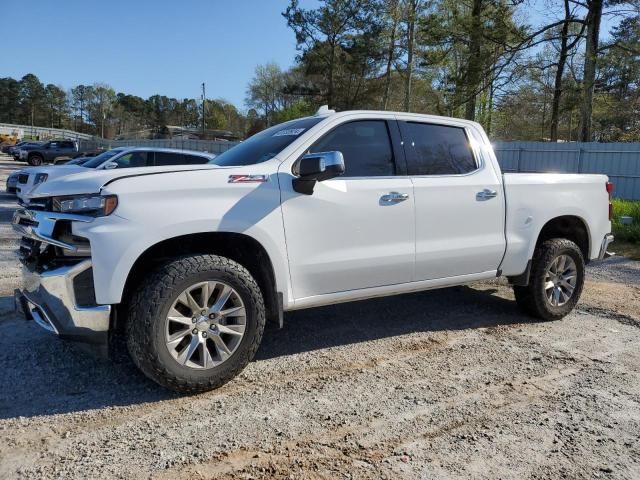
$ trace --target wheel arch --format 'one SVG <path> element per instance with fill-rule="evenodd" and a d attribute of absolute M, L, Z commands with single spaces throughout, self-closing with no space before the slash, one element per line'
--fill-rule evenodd
<path fill-rule="evenodd" d="M 581 217 L 574 215 L 563 215 L 552 218 L 545 223 L 538 234 L 536 241 L 535 248 L 537 248 L 545 241 L 554 238 L 563 238 L 574 242 L 580 249 L 584 257 L 585 263 L 589 262 L 590 255 L 591 239 L 588 223 Z"/>
<path fill-rule="evenodd" d="M 514 285 L 523 286 L 528 285 L 534 251 L 545 241 L 554 238 L 563 238 L 574 242 L 579 248 L 584 258 L 585 264 L 589 262 L 590 257 L 591 239 L 591 234 L 587 223 L 582 217 L 575 215 L 560 215 L 550 219 L 542 226 L 537 235 L 535 242 L 531 245 L 528 256 L 528 260 L 525 271 L 521 274 L 509 277 L 510 283 Z"/>
<path fill-rule="evenodd" d="M 178 256 L 196 254 L 212 254 L 222 256 L 235 261 L 245 267 L 251 274 L 259 285 L 263 295 L 268 320 L 276 321 L 281 325 L 283 308 L 282 294 L 279 289 L 272 260 L 264 246 L 254 238 L 246 234 L 230 232 L 201 232 L 182 235 L 160 241 L 150 246 L 138 256 L 128 273 L 122 292 L 122 300 L 117 309 L 119 313 L 115 315 L 113 327 L 118 330 L 122 330 L 129 298 L 146 273 L 160 264 Z"/>

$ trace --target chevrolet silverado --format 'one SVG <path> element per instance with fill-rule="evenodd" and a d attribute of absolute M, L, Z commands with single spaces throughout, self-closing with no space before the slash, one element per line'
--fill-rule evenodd
<path fill-rule="evenodd" d="M 584 283 L 586 262 L 606 257 L 611 236 L 611 184 L 606 176 L 579 174 L 502 174 L 486 133 L 478 123 L 458 119 L 406 113 L 362 111 L 335 112 L 323 108 L 314 116 L 295 120 L 266 129 L 215 158 L 210 165 L 90 170 L 41 183 L 31 192 L 29 207 L 17 209 L 12 223 L 23 239 L 20 247 L 26 285 L 16 293 L 17 305 L 36 323 L 63 338 L 90 343 L 100 351 L 124 338 L 132 359 L 145 374 L 163 386 L 181 392 L 200 392 L 218 387 L 237 375 L 252 359 L 260 343 L 267 319 L 282 324 L 285 311 L 437 288 L 506 276 L 513 285 L 516 301 L 526 314 L 548 321 L 565 317 L 578 302 Z"/>

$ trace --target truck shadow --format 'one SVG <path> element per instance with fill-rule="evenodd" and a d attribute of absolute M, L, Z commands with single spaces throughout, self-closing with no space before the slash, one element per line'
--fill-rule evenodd
<path fill-rule="evenodd" d="M 285 315 L 283 330 L 269 324 L 255 360 L 264 360 L 281 356 L 420 332 L 435 332 L 443 330 L 460 330 L 523 323 L 531 320 L 520 313 L 514 301 L 495 296 L 496 289 L 476 289 L 466 286 L 448 288 L 328 306 L 291 312 Z"/>
<path fill-rule="evenodd" d="M 82 411 L 101 408 L 162 401 L 178 397 L 147 379 L 127 359 L 118 363 L 94 358 L 81 352 L 78 347 L 58 340 L 32 323 L 16 318 L 9 310 L 10 297 L 0 298 L 0 419 L 39 416 Z M 269 326 L 255 360 L 259 362 L 282 356 L 363 342 L 418 332 L 451 331 L 522 323 L 529 320 L 519 313 L 514 302 L 492 295 L 495 290 L 488 289 L 480 290 L 467 287 L 455 287 L 446 289 L 363 301 L 293 312 L 286 315 L 284 329 Z"/>

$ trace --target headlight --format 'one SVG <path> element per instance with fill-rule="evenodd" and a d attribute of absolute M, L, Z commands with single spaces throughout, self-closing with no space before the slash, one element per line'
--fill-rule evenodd
<path fill-rule="evenodd" d="M 46 181 L 48 177 L 48 174 L 44 173 L 37 173 L 34 180 L 34 185 L 37 185 Z"/>
<path fill-rule="evenodd" d="M 62 213 L 74 213 L 99 217 L 109 215 L 117 208 L 118 200 L 116 195 L 104 195 L 97 194 L 93 195 L 81 195 L 61 197 L 53 197 L 53 210 Z"/>

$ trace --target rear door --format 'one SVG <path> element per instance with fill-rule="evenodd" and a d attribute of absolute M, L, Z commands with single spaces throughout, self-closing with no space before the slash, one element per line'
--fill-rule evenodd
<path fill-rule="evenodd" d="M 53 161 L 56 157 L 60 155 L 60 141 L 52 141 L 47 144 L 46 148 L 42 149 L 45 157 L 45 162 L 49 162 Z"/>
<path fill-rule="evenodd" d="M 473 132 L 456 124 L 441 124 L 413 121 L 399 121 L 408 165 L 408 172 L 413 183 L 416 214 L 416 259 L 415 280 L 428 280 L 487 272 L 487 276 L 494 276 L 505 250 L 504 223 L 505 215 L 503 193 L 499 176 L 482 157 L 480 149 L 473 146 Z"/>
<path fill-rule="evenodd" d="M 281 166 L 282 207 L 293 294 L 296 299 L 379 286 L 410 282 L 413 275 L 415 235 L 411 180 L 407 177 L 396 122 L 382 119 L 363 119 L 342 123 L 332 128 L 306 148 L 306 152 L 340 151 L 344 157 L 346 171 L 343 176 L 317 183 L 311 196 L 295 192 L 292 187 L 291 165 L 297 158 L 290 159 Z M 392 136 L 398 140 L 392 143 Z"/>

